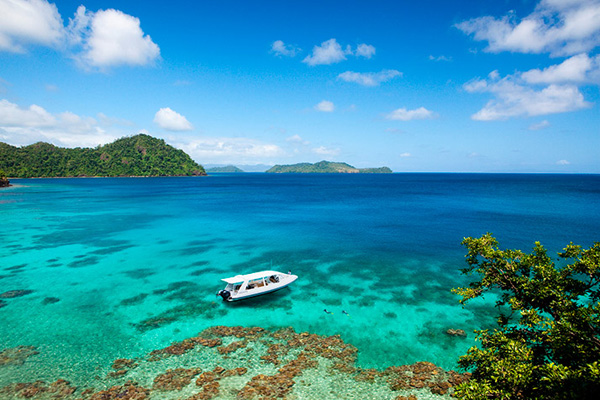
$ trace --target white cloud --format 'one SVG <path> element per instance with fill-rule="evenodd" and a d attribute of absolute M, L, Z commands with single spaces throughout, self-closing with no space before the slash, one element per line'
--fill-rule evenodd
<path fill-rule="evenodd" d="M 547 83 L 562 83 L 566 82 L 581 83 L 592 81 L 599 81 L 600 75 L 600 55 L 591 58 L 586 54 L 578 54 L 567 59 L 559 64 L 550 66 L 542 70 L 538 69 L 533 69 L 522 73 L 521 78 L 525 81 L 532 84 Z"/>
<path fill-rule="evenodd" d="M 399 157 L 403 158 L 407 158 L 412 156 L 411 153 L 406 152 L 399 155 L 401 156 Z"/>
<path fill-rule="evenodd" d="M 305 140 L 300 136 L 296 134 L 292 136 L 291 136 L 286 139 L 286 141 L 293 143 L 305 145 L 309 145 L 310 143 L 309 141 Z"/>
<path fill-rule="evenodd" d="M 69 111 L 56 114 L 51 113 L 36 104 L 25 108 L 5 100 L 0 100 L 0 131 L 5 141 L 14 145 L 28 145 L 40 141 L 46 141 L 60 146 L 73 147 L 88 147 L 111 142 L 121 135 L 110 134 L 105 131 L 95 118 L 89 117 L 82 117 Z"/>
<path fill-rule="evenodd" d="M 364 86 L 376 86 L 380 85 L 380 83 L 388 81 L 398 76 L 402 76 L 402 73 L 396 70 L 383 70 L 376 73 L 362 73 L 347 71 L 338 75 L 338 79 L 341 79 L 347 82 L 354 82 Z"/>
<path fill-rule="evenodd" d="M 333 112 L 335 108 L 334 103 L 330 101 L 324 100 L 315 105 L 314 107 L 317 111 L 324 112 Z"/>
<path fill-rule="evenodd" d="M 241 164 L 250 164 L 285 155 L 285 153 L 278 145 L 266 143 L 246 138 L 203 138 L 191 137 L 187 138 L 178 136 L 170 141 L 176 147 L 182 149 L 194 159 L 204 163 L 213 163 L 226 164 L 230 163 Z"/>
<path fill-rule="evenodd" d="M 69 24 L 66 28 L 56 6 L 44 0 L 0 0 L 0 50 L 23 52 L 27 43 L 56 47 L 68 52 L 84 67 L 105 69 L 110 67 L 122 65 L 138 66 L 150 64 L 159 57 L 160 49 L 141 29 L 139 19 L 115 9 L 101 10 L 94 12 L 89 11 L 83 6 L 79 6 L 73 18 L 69 19 Z"/>
<path fill-rule="evenodd" d="M 279 40 L 273 42 L 272 46 L 271 51 L 275 53 L 275 55 L 280 56 L 294 57 L 298 53 L 302 50 L 290 44 L 286 45 L 283 41 Z"/>
<path fill-rule="evenodd" d="M 376 52 L 376 50 L 374 46 L 365 44 L 364 43 L 358 45 L 354 55 L 364 57 L 370 59 Z"/>
<path fill-rule="evenodd" d="M 562 159 L 556 162 L 557 165 L 564 165 L 562 166 L 569 165 L 570 163 L 570 162 L 566 160 Z"/>
<path fill-rule="evenodd" d="M 346 60 L 346 53 L 342 49 L 339 43 L 337 43 L 336 39 L 332 38 L 322 43 L 321 46 L 314 46 L 313 53 L 305 58 L 303 62 L 311 66 L 318 65 L 327 65 L 340 62 L 341 61 Z"/>
<path fill-rule="evenodd" d="M 488 45 L 486 51 L 493 52 L 510 51 L 528 53 L 542 53 L 549 52 L 552 56 L 570 55 L 588 51 L 600 44 L 600 2 L 596 0 L 542 0 L 531 14 L 519 21 L 514 12 L 500 18 L 489 16 L 479 17 L 454 25 L 465 33 L 473 36 L 476 41 L 487 41 Z"/>
<path fill-rule="evenodd" d="M 115 9 L 101 10 L 94 13 L 85 10 L 84 6 L 79 6 L 75 18 L 70 21 L 70 29 L 76 42 L 80 37 L 83 44 L 83 51 L 75 57 L 86 67 L 97 67 L 101 69 L 122 65 L 139 66 L 150 64 L 159 57 L 160 51 L 159 47 L 154 43 L 149 35 L 145 35 L 141 28 L 139 19 Z"/>
<path fill-rule="evenodd" d="M 335 149 L 327 148 L 323 146 L 319 146 L 321 147 L 314 148 L 312 149 L 313 153 L 321 155 L 331 156 L 335 156 L 339 154 L 340 154 L 340 149 Z"/>
<path fill-rule="evenodd" d="M 438 62 L 441 61 L 452 61 L 452 57 L 447 57 L 443 55 L 437 56 L 438 57 L 431 55 L 427 58 L 429 58 L 429 60 Z"/>
<path fill-rule="evenodd" d="M 546 120 L 541 121 L 541 122 L 530 125 L 528 129 L 531 130 L 539 130 L 544 129 L 550 126 L 551 124 Z"/>
<path fill-rule="evenodd" d="M 514 117 L 521 117 L 536 116 L 573 111 L 591 107 L 590 103 L 586 102 L 577 87 L 571 84 L 553 84 L 541 89 L 528 85 L 521 79 L 519 73 L 512 76 L 510 75 L 502 79 L 489 81 L 476 79 L 463 85 L 464 89 L 469 92 L 486 92 L 491 93 L 496 97 L 491 100 L 479 111 L 471 116 L 472 119 L 481 121 L 502 120 Z"/>
<path fill-rule="evenodd" d="M 371 58 L 375 54 L 376 50 L 374 46 L 362 43 L 358 45 L 354 52 L 349 44 L 343 50 L 341 45 L 337 42 L 335 37 L 324 42 L 322 42 L 320 46 L 314 46 L 312 54 L 307 56 L 303 61 L 305 63 L 311 66 L 320 65 L 328 65 L 340 62 L 346 60 L 346 55 L 352 55 L 359 57 Z"/>
<path fill-rule="evenodd" d="M 423 107 L 412 110 L 408 110 L 405 108 L 400 108 L 395 110 L 386 116 L 386 119 L 393 120 L 397 120 L 406 121 L 420 119 L 431 119 L 437 117 L 436 113 L 433 112 Z"/>
<path fill-rule="evenodd" d="M 166 108 L 159 109 L 156 113 L 153 121 L 162 128 L 169 131 L 185 131 L 192 130 L 193 128 L 192 124 L 182 115 L 176 112 L 167 106 Z"/>
<path fill-rule="evenodd" d="M 60 44 L 64 36 L 64 28 L 62 19 L 55 4 L 51 4 L 44 0 L 0 0 L 0 50 L 15 52 L 24 52 L 26 44 L 36 44 L 48 46 L 56 46 Z"/>

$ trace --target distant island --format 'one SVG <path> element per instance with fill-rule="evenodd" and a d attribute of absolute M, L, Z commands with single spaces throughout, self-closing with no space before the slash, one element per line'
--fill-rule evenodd
<path fill-rule="evenodd" d="M 373 168 L 364 168 L 362 169 L 356 168 L 346 163 L 338 162 L 322 161 L 314 164 L 308 163 L 303 163 L 288 165 L 276 165 L 265 172 L 270 173 L 392 173 L 391 169 L 387 167 Z"/>
<path fill-rule="evenodd" d="M 227 166 L 207 168 L 206 167 L 206 172 L 209 173 L 241 173 L 246 172 L 241 169 L 233 165 L 229 165 Z"/>
<path fill-rule="evenodd" d="M 39 142 L 28 146 L 18 147 L 0 142 L 0 168 L 6 176 L 18 178 L 47 177 L 87 177 L 162 176 L 195 176 L 206 175 L 204 168 L 192 160 L 190 156 L 183 151 L 166 144 L 164 140 L 143 134 L 139 134 L 134 136 L 122 138 L 108 144 L 94 148 L 63 148 L 44 142 Z"/>

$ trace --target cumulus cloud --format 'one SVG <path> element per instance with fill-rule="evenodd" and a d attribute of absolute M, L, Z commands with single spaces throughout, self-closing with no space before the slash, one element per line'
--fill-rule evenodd
<path fill-rule="evenodd" d="M 376 73 L 361 73 L 357 72 L 347 71 L 338 75 L 338 79 L 341 79 L 347 82 L 354 82 L 364 86 L 379 86 L 383 82 L 385 82 L 402 75 L 402 73 L 396 70 L 383 70 Z"/>
<path fill-rule="evenodd" d="M 15 52 L 24 52 L 26 44 L 35 44 L 49 46 L 56 46 L 60 44 L 64 37 L 65 33 L 62 19 L 55 5 L 51 4 L 44 0 L 0 0 L 0 50 Z"/>
<path fill-rule="evenodd" d="M 14 145 L 27 145 L 39 141 L 46 141 L 60 146 L 73 147 L 88 147 L 111 142 L 120 136 L 107 133 L 100 122 L 91 117 L 83 117 L 68 111 L 54 114 L 37 105 L 32 105 L 28 107 L 22 107 L 3 98 L 0 102 L 0 132 L 5 141 Z"/>
<path fill-rule="evenodd" d="M 199 160 L 203 163 L 235 164 L 250 164 L 285 155 L 285 151 L 275 144 L 266 143 L 246 138 L 216 138 L 178 137 L 171 140 L 175 147 L 182 149 L 194 159 Z"/>
<path fill-rule="evenodd" d="M 533 131 L 538 130 L 544 129 L 550 126 L 551 124 L 546 120 L 541 121 L 541 122 L 530 125 L 528 129 Z"/>
<path fill-rule="evenodd" d="M 557 165 L 560 165 L 565 166 L 570 164 L 570 162 L 568 160 L 562 159 L 556 162 Z"/>
<path fill-rule="evenodd" d="M 313 153 L 321 155 L 331 156 L 335 156 L 339 154 L 340 154 L 340 149 L 336 148 L 335 149 L 324 147 L 326 146 L 321 146 L 319 147 L 311 149 Z"/>
<path fill-rule="evenodd" d="M 356 50 L 353 51 L 351 46 L 347 45 L 343 50 L 342 47 L 335 38 L 333 38 L 326 41 L 322 42 L 320 46 L 314 46 L 312 54 L 309 55 L 302 61 L 310 66 L 321 65 L 328 65 L 340 62 L 346 60 L 348 55 L 351 55 L 359 57 L 371 58 L 375 54 L 376 50 L 374 46 L 365 44 L 358 44 Z"/>
<path fill-rule="evenodd" d="M 492 93 L 495 98 L 491 100 L 479 111 L 471 116 L 472 119 L 481 121 L 502 120 L 514 117 L 526 117 L 568 112 L 587 108 L 591 106 L 584 98 L 582 94 L 574 84 L 551 84 L 545 87 L 541 88 L 527 84 L 519 73 L 499 79 L 496 75 L 491 79 L 487 80 L 481 79 L 475 79 L 462 86 L 467 92 Z"/>
<path fill-rule="evenodd" d="M 168 107 L 159 109 L 156 113 L 153 121 L 162 128 L 169 131 L 188 131 L 193 129 L 192 124 L 184 116 L 180 114 Z"/>
<path fill-rule="evenodd" d="M 407 158 L 412 156 L 411 153 L 406 152 L 399 155 L 401 156 L 399 157 L 403 158 Z"/>
<path fill-rule="evenodd" d="M 542 0 L 531 14 L 522 19 L 518 19 L 514 11 L 500 18 L 489 16 L 478 17 L 454 25 L 465 33 L 473 36 L 475 40 L 488 42 L 486 51 L 493 52 L 510 51 L 526 53 L 549 53 L 554 56 L 571 55 L 588 51 L 600 44 L 600 0 Z"/>
<path fill-rule="evenodd" d="M 324 112 L 333 112 L 335 108 L 334 103 L 330 101 L 324 100 L 315 105 L 314 107 L 317 111 Z"/>
<path fill-rule="evenodd" d="M 64 26 L 62 18 L 55 5 L 45 0 L 0 0 L 0 51 L 24 52 L 26 44 L 37 44 L 59 48 L 68 53 L 84 67 L 104 69 L 121 65 L 138 66 L 150 64 L 159 57 L 160 51 L 158 46 L 142 31 L 139 19 L 115 9 L 101 10 L 95 12 L 89 11 L 83 6 L 79 6 L 74 16 L 70 18 L 68 26 Z"/>
<path fill-rule="evenodd" d="M 290 44 L 286 45 L 282 40 L 278 40 L 273 42 L 271 50 L 275 55 L 280 56 L 293 57 L 302 50 Z"/>
<path fill-rule="evenodd" d="M 413 110 L 409 110 L 405 108 L 400 108 L 393 111 L 385 117 L 386 119 L 393 120 L 397 120 L 406 121 L 420 119 L 429 119 L 436 118 L 437 114 L 423 107 L 421 107 Z"/>
<path fill-rule="evenodd" d="M 359 44 L 356 49 L 355 54 L 357 56 L 364 57 L 369 59 L 375 54 L 376 50 L 374 46 L 365 44 Z"/>
<path fill-rule="evenodd" d="M 528 83 L 537 84 L 560 83 L 570 82 L 577 83 L 593 82 L 600 83 L 600 55 L 590 58 L 587 54 L 583 53 L 571 57 L 559 64 L 550 66 L 544 69 L 533 69 L 522 73 L 521 78 Z"/>
<path fill-rule="evenodd" d="M 101 10 L 94 13 L 85 10 L 85 6 L 80 6 L 75 17 L 71 22 L 72 32 L 76 32 L 75 37 L 81 35 L 84 50 L 76 58 L 86 66 L 104 68 L 123 65 L 140 66 L 150 64 L 159 57 L 160 51 L 158 46 L 154 43 L 149 35 L 144 34 L 141 28 L 139 19 L 115 9 Z"/>

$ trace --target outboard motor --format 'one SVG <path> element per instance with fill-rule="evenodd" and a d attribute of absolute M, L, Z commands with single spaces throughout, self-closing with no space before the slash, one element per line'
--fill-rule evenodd
<path fill-rule="evenodd" d="M 224 301 L 228 301 L 231 297 L 231 293 L 229 291 L 225 290 L 220 290 L 217 294 L 217 296 L 221 296 L 222 297 Z"/>

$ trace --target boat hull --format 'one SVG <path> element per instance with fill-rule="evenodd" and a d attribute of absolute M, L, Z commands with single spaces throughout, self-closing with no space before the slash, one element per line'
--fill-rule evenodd
<path fill-rule="evenodd" d="M 284 285 L 286 286 L 281 286 L 281 287 L 266 291 L 265 291 L 258 293 L 254 293 L 245 295 L 241 295 L 234 298 L 232 297 L 225 301 L 231 302 L 234 301 L 238 301 L 251 298 L 276 292 L 277 291 L 287 288 L 289 284 Z"/>

